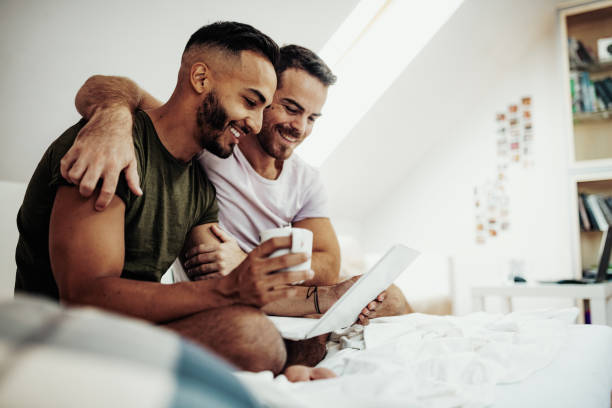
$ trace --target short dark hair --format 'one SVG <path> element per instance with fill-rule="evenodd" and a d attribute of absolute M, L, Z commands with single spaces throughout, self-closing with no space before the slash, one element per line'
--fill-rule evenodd
<path fill-rule="evenodd" d="M 281 74 L 286 70 L 292 68 L 303 70 L 321 81 L 326 86 L 332 85 L 336 82 L 337 78 L 332 72 L 325 62 L 317 55 L 312 51 L 304 47 L 291 44 L 293 45 L 286 45 L 280 48 L 280 59 L 277 67 L 278 87 L 281 88 Z"/>
<path fill-rule="evenodd" d="M 207 45 L 219 47 L 237 55 L 242 51 L 248 50 L 256 52 L 267 58 L 276 67 L 278 63 L 280 51 L 276 42 L 262 32 L 247 24 L 236 22 L 224 21 L 220 21 L 202 27 L 192 34 L 186 45 L 184 53 L 193 46 L 207 46 Z"/>

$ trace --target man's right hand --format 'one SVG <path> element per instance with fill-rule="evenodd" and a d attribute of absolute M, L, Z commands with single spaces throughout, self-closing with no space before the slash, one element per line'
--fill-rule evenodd
<path fill-rule="evenodd" d="M 122 106 L 114 106 L 97 109 L 88 122 L 80 131 L 74 144 L 61 160 L 61 174 L 67 180 L 78 186 L 80 194 L 85 197 L 91 196 L 100 179 L 104 180 L 95 206 L 96 210 L 101 211 L 105 209 L 113 198 L 121 171 L 125 171 L 126 181 L 131 191 L 138 196 L 142 195 L 132 137 L 132 116 L 128 107 Z"/>
<path fill-rule="evenodd" d="M 276 237 L 266 241 L 250 252 L 246 259 L 229 275 L 220 279 L 221 286 L 220 290 L 226 294 L 235 294 L 238 303 L 261 307 L 271 302 L 290 297 L 296 296 L 298 292 L 297 288 L 289 285 L 295 282 L 310 279 L 314 276 L 314 271 L 294 271 L 271 273 L 307 261 L 308 255 L 301 253 L 292 253 L 272 258 L 267 257 L 277 250 L 291 247 L 291 237 Z"/>
<path fill-rule="evenodd" d="M 220 242 L 212 244 L 200 244 L 189 249 L 185 254 L 185 261 L 183 264 L 187 276 L 192 280 L 209 279 L 227 275 L 233 270 L 246 258 L 247 254 L 242 251 L 235 238 L 225 231 L 220 228 L 217 224 L 213 224 L 210 229 Z"/>

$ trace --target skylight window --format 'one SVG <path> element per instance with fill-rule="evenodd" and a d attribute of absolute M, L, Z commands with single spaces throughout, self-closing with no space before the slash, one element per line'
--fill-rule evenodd
<path fill-rule="evenodd" d="M 312 165 L 319 167 L 397 78 L 461 4 L 464 0 L 445 0 L 427 1 L 405 0 L 362 0 L 334 34 L 319 53 L 338 77 L 338 82 L 330 87 L 323 117 L 318 120 L 312 134 L 299 149 L 300 156 Z"/>

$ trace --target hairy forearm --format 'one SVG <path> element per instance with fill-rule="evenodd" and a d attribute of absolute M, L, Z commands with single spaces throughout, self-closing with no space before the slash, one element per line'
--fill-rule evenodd
<path fill-rule="evenodd" d="M 317 296 L 315 297 L 313 290 L 310 286 L 296 286 L 297 292 L 296 296 L 291 298 L 283 299 L 270 303 L 261 308 L 268 315 L 282 316 L 301 317 L 310 315 L 314 315 L 327 312 L 340 296 L 334 290 L 334 286 L 321 286 L 317 287 Z M 318 302 L 319 310 L 315 307 L 315 302 Z"/>
<path fill-rule="evenodd" d="M 292 298 L 279 300 L 270 303 L 261 308 L 267 315 L 287 316 L 298 317 L 317 313 L 312 299 L 307 299 L 307 287 L 298 286 L 297 288 L 298 292 L 296 296 Z"/>
<path fill-rule="evenodd" d="M 62 300 L 68 303 L 94 306 L 157 323 L 167 322 L 205 310 L 217 307 L 227 306 L 237 303 L 236 292 L 232 290 L 225 280 L 217 279 L 204 281 L 179 283 L 168 285 L 152 282 L 145 282 L 125 279 L 117 277 L 103 277 L 96 279 L 85 287 L 80 288 L 71 294 L 61 294 Z"/>
<path fill-rule="evenodd" d="M 336 284 L 339 280 L 340 266 L 340 258 L 327 252 L 321 251 L 313 251 L 311 261 L 311 269 L 316 273 L 313 279 L 307 282 L 308 285 L 315 286 L 327 286 Z"/>
<path fill-rule="evenodd" d="M 86 119 L 90 119 L 97 110 L 117 106 L 125 107 L 132 112 L 137 108 L 146 109 L 154 107 L 159 104 L 147 93 L 143 90 L 133 81 L 124 77 L 96 75 L 89 78 L 79 90 L 75 99 L 75 105 L 78 112 Z"/>
<path fill-rule="evenodd" d="M 311 268 L 315 273 L 313 278 L 297 286 L 298 293 L 294 298 L 288 299 L 282 299 L 264 306 L 262 309 L 266 314 L 284 316 L 303 316 L 318 313 L 314 304 L 315 300 L 314 295 L 308 296 L 309 287 L 314 286 L 318 287 L 319 312 L 324 313 L 337 299 L 332 290 L 332 286 L 337 284 L 339 279 L 340 259 L 325 251 L 313 251 L 311 259 Z"/>

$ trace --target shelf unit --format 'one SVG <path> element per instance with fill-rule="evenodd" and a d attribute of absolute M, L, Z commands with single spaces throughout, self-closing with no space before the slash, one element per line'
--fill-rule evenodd
<path fill-rule="evenodd" d="M 572 114 L 572 106 L 570 86 L 570 69 L 579 69 L 587 71 L 593 80 L 599 80 L 612 75 L 612 63 L 596 63 L 589 66 L 570 67 L 568 45 L 568 37 L 576 38 L 596 54 L 597 47 L 596 43 L 599 38 L 612 37 L 612 1 L 593 2 L 559 10 L 561 40 L 562 44 L 562 64 L 564 71 L 567 117 L 566 125 L 568 130 L 569 157 L 568 170 L 571 224 L 573 270 L 575 279 L 582 277 L 582 270 L 598 264 L 599 252 L 603 233 L 598 231 L 581 232 L 578 211 L 578 193 L 612 195 L 612 110 Z"/>
<path fill-rule="evenodd" d="M 585 65 L 576 65 L 570 66 L 571 71 L 572 70 L 584 70 L 593 73 L 606 72 L 612 69 L 612 62 L 608 61 L 607 62 L 590 64 L 589 65 L 583 64 Z"/>

